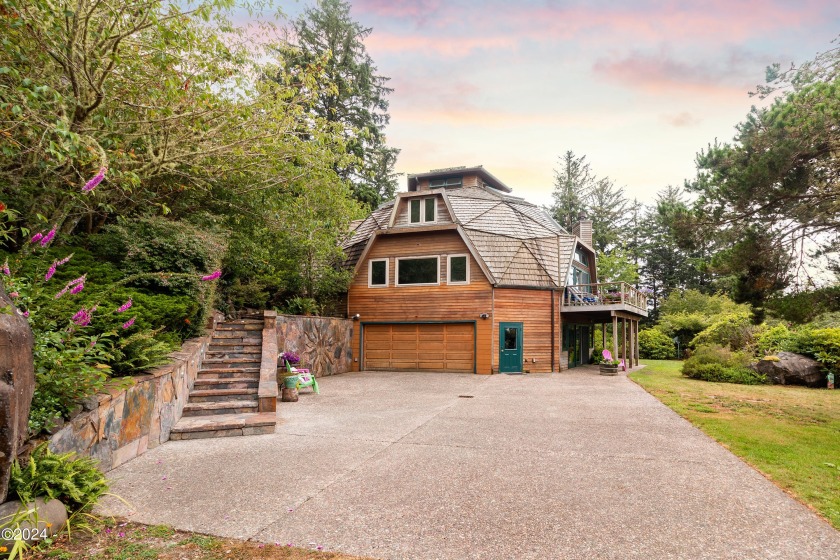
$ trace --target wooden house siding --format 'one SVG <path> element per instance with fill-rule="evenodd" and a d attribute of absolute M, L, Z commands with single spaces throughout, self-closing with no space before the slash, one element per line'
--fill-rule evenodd
<path fill-rule="evenodd" d="M 492 362 L 493 371 L 497 373 L 499 364 L 499 322 L 521 322 L 523 326 L 523 370 L 535 373 L 542 373 L 556 371 L 556 363 L 558 359 L 561 327 L 559 309 L 559 293 L 553 294 L 553 302 L 555 307 L 553 316 L 554 328 L 552 333 L 552 290 L 499 288 L 495 288 L 493 295 L 493 337 L 494 347 Z M 552 355 L 555 361 L 552 365 Z"/>
<path fill-rule="evenodd" d="M 476 335 L 475 339 L 476 371 L 480 373 L 490 373 L 490 340 L 492 335 L 491 320 L 479 319 L 482 313 L 492 314 L 491 286 L 457 232 L 453 230 L 445 231 L 379 235 L 359 268 L 348 294 L 348 316 L 359 314 L 361 323 L 391 323 L 454 322 L 475 321 Z M 440 256 L 440 277 L 438 286 L 396 286 L 396 258 L 416 256 Z M 447 285 L 447 255 L 468 255 L 470 284 Z M 377 259 L 388 259 L 388 287 L 368 287 L 368 262 Z M 361 351 L 361 329 L 354 329 L 353 352 Z M 354 363 L 354 370 L 358 370 L 364 357 L 360 355 L 360 361 Z"/>

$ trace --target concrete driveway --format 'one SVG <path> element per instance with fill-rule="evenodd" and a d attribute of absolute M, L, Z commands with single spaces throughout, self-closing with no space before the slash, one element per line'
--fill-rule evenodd
<path fill-rule="evenodd" d="M 840 533 L 624 377 L 602 377 L 590 369 L 558 374 L 504 376 L 414 373 L 353 373 L 322 379 L 320 396 L 304 391 L 298 403 L 280 403 L 281 423 L 273 435 L 170 442 L 110 472 L 112 491 L 131 502 L 131 509 L 111 499 L 103 508 L 136 521 L 225 536 L 309 546 L 379 558 L 516 559 L 673 558 L 840 559 Z"/>

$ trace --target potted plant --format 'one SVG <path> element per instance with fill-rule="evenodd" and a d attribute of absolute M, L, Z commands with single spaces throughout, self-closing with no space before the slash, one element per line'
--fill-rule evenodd
<path fill-rule="evenodd" d="M 620 360 L 611 360 L 609 361 L 605 360 L 601 362 L 599 370 L 601 375 L 618 375 L 618 369 L 620 364 Z"/>
<path fill-rule="evenodd" d="M 297 366 L 300 362 L 300 356 L 293 352 L 289 351 L 285 351 L 279 355 L 279 367 L 285 368 L 287 363 L 292 366 Z"/>

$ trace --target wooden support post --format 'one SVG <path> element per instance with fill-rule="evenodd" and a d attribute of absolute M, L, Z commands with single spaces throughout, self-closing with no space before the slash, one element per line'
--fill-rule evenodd
<path fill-rule="evenodd" d="M 612 326 L 613 350 L 612 355 L 614 359 L 618 359 L 618 318 L 613 315 Z"/>
<path fill-rule="evenodd" d="M 636 362 L 637 366 L 640 365 L 640 359 L 639 338 L 639 329 L 640 325 L 638 319 L 636 322 Z"/>
<path fill-rule="evenodd" d="M 602 332 L 602 349 L 606 349 L 606 330 L 607 326 L 606 322 L 601 324 Z"/>
<path fill-rule="evenodd" d="M 627 362 L 627 319 L 622 317 L 622 358 L 621 358 L 624 362 L 626 368 Z"/>

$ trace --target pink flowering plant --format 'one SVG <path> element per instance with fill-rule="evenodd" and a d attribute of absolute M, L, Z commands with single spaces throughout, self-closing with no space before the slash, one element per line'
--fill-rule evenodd
<path fill-rule="evenodd" d="M 96 265 L 96 261 L 83 251 L 63 253 L 51 247 L 57 237 L 53 227 L 30 236 L 24 249 L 13 255 L 0 254 L 0 280 L 15 306 L 4 310 L 25 316 L 33 329 L 36 388 L 30 419 L 30 431 L 34 434 L 50 430 L 63 418 L 67 419 L 82 400 L 102 390 L 111 377 L 143 371 L 165 362 L 178 341 L 177 336 L 165 336 L 161 329 L 151 329 L 145 321 L 155 320 L 160 313 L 159 309 L 146 309 L 137 302 L 147 302 L 154 299 L 125 286 L 144 278 L 154 278 L 161 282 L 190 275 L 195 283 L 200 281 L 197 275 L 155 273 L 135 274 L 118 280 L 111 268 Z M 105 283 L 92 284 L 100 274 L 111 277 Z M 189 310 L 177 306 L 174 311 L 182 317 Z"/>

